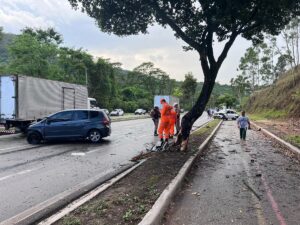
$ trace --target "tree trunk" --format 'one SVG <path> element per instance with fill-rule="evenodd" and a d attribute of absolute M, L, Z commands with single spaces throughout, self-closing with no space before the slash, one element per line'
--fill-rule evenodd
<path fill-rule="evenodd" d="M 176 142 L 177 144 L 181 143 L 181 150 L 183 151 L 187 149 L 188 140 L 190 133 L 190 132 L 195 121 L 201 116 L 205 109 L 206 105 L 208 102 L 213 89 L 214 88 L 215 80 L 217 73 L 216 71 L 210 70 L 208 75 L 206 74 L 203 86 L 199 96 L 195 104 L 189 112 L 182 118 L 181 125 L 181 130 L 177 138 Z"/>

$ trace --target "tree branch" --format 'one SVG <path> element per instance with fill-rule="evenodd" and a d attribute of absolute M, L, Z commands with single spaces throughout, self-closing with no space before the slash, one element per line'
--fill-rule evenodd
<path fill-rule="evenodd" d="M 210 28 L 207 36 L 207 40 L 206 38 L 205 43 L 207 51 L 207 55 L 210 65 L 210 67 L 214 67 L 216 63 L 216 61 L 214 57 L 213 49 L 212 45 L 213 41 L 213 32 Z"/>
<path fill-rule="evenodd" d="M 200 47 L 200 44 L 196 42 L 187 36 L 183 30 L 179 27 L 178 26 L 171 18 L 166 15 L 166 14 L 159 6 L 156 2 L 157 1 L 152 1 L 148 3 L 157 13 L 159 17 L 165 21 L 176 33 L 179 37 L 189 45 L 195 49 L 199 51 Z"/>
<path fill-rule="evenodd" d="M 226 43 L 224 48 L 218 59 L 216 65 L 217 63 L 217 68 L 218 70 L 225 59 L 227 55 L 229 50 L 234 42 L 239 33 L 235 31 L 233 31 L 230 37 L 230 38 L 227 43 Z"/>
<path fill-rule="evenodd" d="M 257 27 L 258 27 L 262 24 L 260 23 L 255 23 L 250 26 L 248 27 L 242 27 L 244 28 L 241 27 L 238 31 L 239 35 L 241 33 L 245 33 L 256 28 Z"/>
<path fill-rule="evenodd" d="M 204 77 L 207 77 L 208 79 L 209 75 L 210 68 L 208 64 L 207 57 L 205 50 L 204 49 L 201 51 L 199 51 L 200 57 L 201 66 L 203 71 Z"/>

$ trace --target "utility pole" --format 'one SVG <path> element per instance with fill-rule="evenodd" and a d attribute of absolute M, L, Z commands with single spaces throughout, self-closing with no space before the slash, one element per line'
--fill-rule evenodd
<path fill-rule="evenodd" d="M 88 80 L 87 67 L 85 66 L 84 65 L 85 71 L 86 85 L 88 89 Z"/>

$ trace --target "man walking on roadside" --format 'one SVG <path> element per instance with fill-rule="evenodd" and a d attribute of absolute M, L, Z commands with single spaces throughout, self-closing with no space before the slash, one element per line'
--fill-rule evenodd
<path fill-rule="evenodd" d="M 158 128 L 159 120 L 161 116 L 159 109 L 158 105 L 157 107 L 156 105 L 152 110 L 150 114 L 151 117 L 154 123 L 154 136 L 158 136 L 157 130 Z"/>
<path fill-rule="evenodd" d="M 245 141 L 246 139 L 246 134 L 248 127 L 250 130 L 250 122 L 248 117 L 246 116 L 245 115 L 245 111 L 242 111 L 241 114 L 242 114 L 237 120 L 238 127 L 240 130 L 240 139 Z"/>

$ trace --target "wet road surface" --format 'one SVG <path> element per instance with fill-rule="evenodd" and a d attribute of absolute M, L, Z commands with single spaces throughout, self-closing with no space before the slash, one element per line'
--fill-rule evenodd
<path fill-rule="evenodd" d="M 156 142 L 157 138 L 153 136 L 153 123 L 151 119 L 142 119 L 112 123 L 112 136 L 97 144 L 92 144 L 85 142 L 77 142 L 51 143 L 34 146 L 27 144 L 25 138 L 20 136 L 0 137 L 0 222 L 9 218 L 17 214 L 81 183 L 93 177 L 98 176 L 103 174 L 103 177 L 109 173 L 118 169 L 128 164 L 130 159 Z M 195 123 L 195 127 L 201 125 L 207 121 L 207 116 L 203 116 Z"/>
<path fill-rule="evenodd" d="M 265 225 L 269 224 L 292 225 L 300 225 L 300 166 L 299 162 L 284 155 L 280 149 L 268 138 L 262 135 L 259 131 L 251 130 L 247 133 L 248 137 L 246 143 L 239 140 L 239 132 L 234 121 L 225 121 L 209 146 L 208 153 L 202 158 L 197 160 L 196 165 L 191 172 L 190 180 L 185 186 L 181 193 L 177 196 L 168 213 L 164 224 L 169 225 L 225 225 L 230 224 Z"/>

